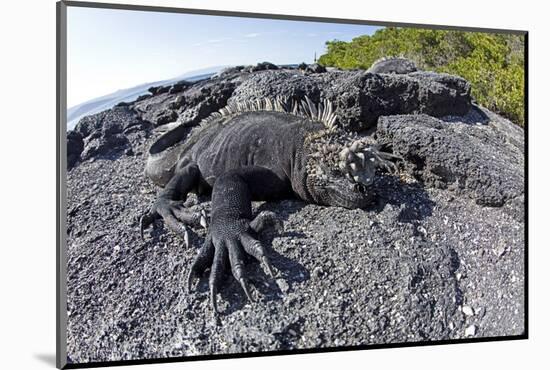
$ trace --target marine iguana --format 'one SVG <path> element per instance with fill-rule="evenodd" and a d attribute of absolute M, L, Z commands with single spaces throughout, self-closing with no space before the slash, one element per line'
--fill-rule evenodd
<path fill-rule="evenodd" d="M 375 61 L 367 71 L 371 73 L 386 74 L 406 74 L 418 71 L 418 69 L 415 63 L 411 60 L 401 57 L 384 57 Z"/>
<path fill-rule="evenodd" d="M 244 271 L 244 253 L 255 257 L 273 278 L 273 271 L 265 250 L 255 237 L 266 225 L 275 222 L 275 214 L 265 211 L 253 217 L 250 201 L 297 197 L 305 201 L 322 205 L 361 209 L 370 203 L 372 195 L 368 188 L 373 182 L 377 166 L 394 173 L 396 166 L 389 160 L 397 156 L 381 151 L 356 134 L 339 129 L 336 123 L 337 117 L 328 99 L 315 106 L 306 96 L 305 100 L 288 102 L 281 98 L 230 104 L 203 120 L 186 141 L 178 141 L 182 136 L 175 131 L 165 133 L 151 146 L 145 172 L 150 179 L 163 188 L 151 208 L 140 220 L 141 234 L 155 219 L 162 218 L 167 226 L 188 242 L 187 225 L 206 225 L 205 214 L 186 209 L 183 204 L 189 191 L 201 192 L 212 190 L 211 219 L 206 238 L 188 273 L 187 288 L 190 292 L 194 279 L 210 266 L 210 298 L 214 313 L 218 313 L 216 295 L 223 276 L 227 258 L 234 277 L 240 284 L 249 300 L 253 301 Z"/>

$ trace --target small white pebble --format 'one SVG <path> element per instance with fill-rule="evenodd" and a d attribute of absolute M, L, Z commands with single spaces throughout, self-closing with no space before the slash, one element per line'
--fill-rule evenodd
<path fill-rule="evenodd" d="M 476 334 L 476 331 L 477 329 L 475 325 L 471 325 L 465 329 L 465 335 L 468 336 L 472 336 Z"/>
<path fill-rule="evenodd" d="M 419 232 L 426 237 L 427 235 L 427 231 L 424 227 L 420 226 L 417 229 L 418 233 Z"/>
<path fill-rule="evenodd" d="M 472 307 L 466 305 L 462 307 L 462 312 L 467 316 L 472 316 L 474 315 L 474 311 L 473 311 Z"/>

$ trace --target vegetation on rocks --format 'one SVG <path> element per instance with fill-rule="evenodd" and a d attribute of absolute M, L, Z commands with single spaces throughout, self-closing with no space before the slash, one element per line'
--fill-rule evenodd
<path fill-rule="evenodd" d="M 371 36 L 366 35 L 355 38 L 350 42 L 334 40 L 326 42 L 327 52 L 318 59 L 320 65 L 351 69 L 358 68 L 367 69 L 379 58 L 393 56 L 402 56 L 413 60 L 420 69 L 437 71 L 461 76 L 472 84 L 472 95 L 478 103 L 508 118 L 523 127 L 524 123 L 524 36 L 520 35 L 456 31 L 390 27 L 378 30 Z"/>

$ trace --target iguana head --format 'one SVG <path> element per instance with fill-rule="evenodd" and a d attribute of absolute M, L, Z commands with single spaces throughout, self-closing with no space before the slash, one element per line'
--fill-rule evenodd
<path fill-rule="evenodd" d="M 366 140 L 357 138 L 350 135 L 331 135 L 310 142 L 306 147 L 307 155 L 307 189 L 316 202 L 320 204 L 350 208 L 363 208 L 372 202 L 373 194 L 371 186 L 374 181 L 377 169 L 382 168 L 393 174 L 397 171 L 397 166 L 388 159 L 400 157 L 380 151 L 376 145 L 369 144 Z"/>

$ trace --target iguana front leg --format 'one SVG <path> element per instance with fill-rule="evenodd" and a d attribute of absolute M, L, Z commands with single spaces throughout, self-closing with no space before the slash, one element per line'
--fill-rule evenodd
<path fill-rule="evenodd" d="M 206 215 L 202 212 L 191 212 L 183 206 L 183 202 L 190 191 L 198 184 L 200 177 L 200 171 L 196 164 L 181 160 L 178 164 L 172 177 L 160 193 L 149 211 L 141 217 L 140 224 L 141 235 L 143 239 L 144 229 L 151 225 L 155 219 L 162 218 L 167 226 L 173 231 L 184 239 L 186 246 L 188 246 L 189 240 L 186 225 L 201 225 L 206 228 Z"/>
<path fill-rule="evenodd" d="M 273 214 L 269 212 L 262 212 L 253 221 L 251 206 L 252 199 L 261 199 L 264 192 L 272 191 L 276 193 L 285 189 L 286 183 L 269 170 L 261 167 L 248 167 L 238 170 L 230 171 L 217 179 L 214 185 L 212 195 L 212 212 L 208 235 L 190 269 L 188 277 L 188 289 L 190 289 L 193 281 L 200 273 L 210 266 L 211 270 L 209 279 L 211 303 L 215 313 L 218 313 L 216 296 L 224 277 L 226 263 L 228 259 L 233 277 L 239 282 L 249 300 L 254 301 L 246 276 L 244 257 L 246 253 L 252 256 L 265 266 L 269 274 L 273 277 L 273 270 L 264 247 L 254 236 L 260 229 L 273 219 Z"/>

